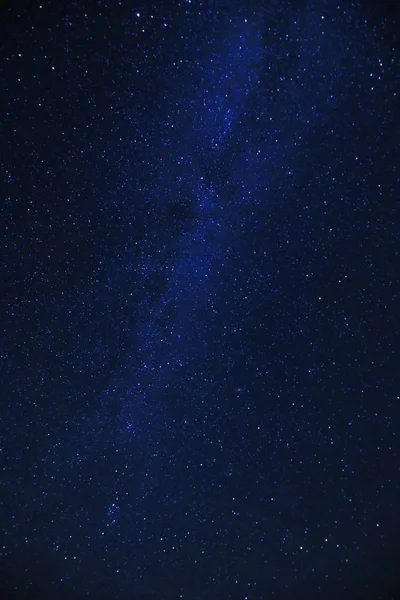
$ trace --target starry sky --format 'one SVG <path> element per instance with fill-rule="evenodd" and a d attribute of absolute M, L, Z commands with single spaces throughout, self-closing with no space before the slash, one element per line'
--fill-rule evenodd
<path fill-rule="evenodd" d="M 3 2 L 0 20 L 1 355 L 0 490 L 0 575 L 2 599 L 264 600 L 397 598 L 396 575 L 400 529 L 399 290 L 400 193 L 398 163 L 399 118 L 398 19 L 394 2 L 352 2 L 336 0 L 179 0 L 172 2 L 95 1 L 53 2 Z"/>

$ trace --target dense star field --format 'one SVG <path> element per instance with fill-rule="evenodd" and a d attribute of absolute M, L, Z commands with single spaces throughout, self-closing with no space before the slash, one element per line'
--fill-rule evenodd
<path fill-rule="evenodd" d="M 0 15 L 1 317 L 0 599 L 244 600 L 357 599 L 400 598 L 396 572 L 400 554 L 399 338 L 400 238 L 398 29 L 395 3 L 265 0 L 146 2 L 116 1 L 3 2 Z"/>

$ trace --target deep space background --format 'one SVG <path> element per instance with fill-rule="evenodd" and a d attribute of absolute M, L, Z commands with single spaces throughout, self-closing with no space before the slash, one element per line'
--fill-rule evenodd
<path fill-rule="evenodd" d="M 151 600 L 383 599 L 400 597 L 396 568 L 400 563 L 400 378 L 399 341 L 400 243 L 398 13 L 395 2 L 219 0 L 41 2 L 2 2 L 0 13 L 1 362 L 0 367 L 0 599 L 77 598 Z"/>

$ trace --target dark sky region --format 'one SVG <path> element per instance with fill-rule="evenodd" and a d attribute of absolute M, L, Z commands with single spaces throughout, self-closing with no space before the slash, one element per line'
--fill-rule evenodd
<path fill-rule="evenodd" d="M 0 5 L 0 183 L 1 201 L 0 348 L 0 574 L 1 600 L 41 599 L 152 600 L 383 600 L 400 598 L 399 293 L 400 190 L 399 181 L 399 21 L 396 3 L 330 0 L 130 1 L 12 1 Z"/>

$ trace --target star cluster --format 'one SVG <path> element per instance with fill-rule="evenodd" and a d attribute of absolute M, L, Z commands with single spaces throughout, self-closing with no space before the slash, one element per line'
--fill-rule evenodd
<path fill-rule="evenodd" d="M 0 567 L 4 598 L 238 599 L 371 599 L 395 597 L 396 552 L 399 530 L 399 283 L 398 70 L 398 21 L 391 3 L 288 1 L 213 2 L 193 0 L 153 4 L 96 0 L 76 3 L 7 3 L 3 8 L 0 69 L 2 83 L 0 132 L 2 208 L 1 339 Z"/>

